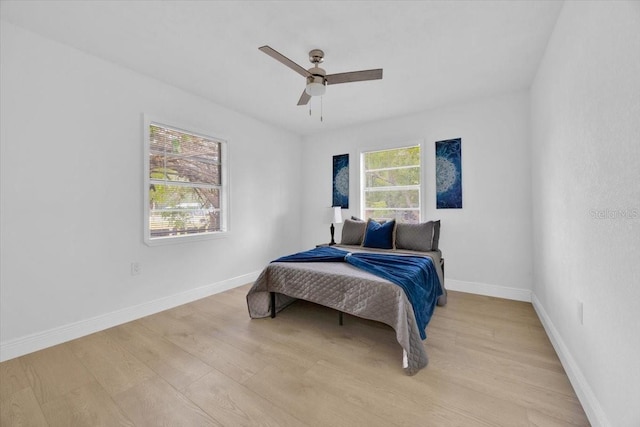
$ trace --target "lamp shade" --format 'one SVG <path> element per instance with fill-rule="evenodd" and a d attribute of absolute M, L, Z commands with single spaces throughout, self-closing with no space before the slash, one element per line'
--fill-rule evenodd
<path fill-rule="evenodd" d="M 341 209 L 343 209 L 339 206 L 335 206 L 337 207 L 333 207 L 333 218 L 332 222 L 337 224 L 343 222 L 342 219 L 342 214 Z"/>

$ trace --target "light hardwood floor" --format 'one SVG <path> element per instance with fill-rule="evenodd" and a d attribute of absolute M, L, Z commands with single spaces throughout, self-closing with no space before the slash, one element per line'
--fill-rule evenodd
<path fill-rule="evenodd" d="M 345 315 L 345 326 L 338 326 L 338 312 L 300 300 L 273 318 L 249 320 L 246 307 L 248 285 L 0 364 L 0 423 L 3 427 L 27 425 L 47 426 L 199 426 L 203 425 L 338 426 L 588 426 L 588 420 L 534 311 L 531 304 L 450 291 L 447 307 L 438 307 L 427 330 L 426 348 L 430 364 L 415 376 L 405 376 L 401 368 L 402 351 L 391 327 Z"/>

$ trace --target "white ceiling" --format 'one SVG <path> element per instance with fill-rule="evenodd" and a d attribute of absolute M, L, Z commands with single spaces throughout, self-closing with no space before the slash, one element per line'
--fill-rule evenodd
<path fill-rule="evenodd" d="M 562 5 L 560 1 L 318 1 L 310 2 L 232 1 L 1 1 L 1 19 L 155 78 L 247 115 L 303 135 L 416 112 L 472 98 L 528 88 L 531 84 Z M 304 67 L 309 69 L 308 51 L 317 47 L 325 51 L 324 67 L 329 74 L 375 68 L 384 68 L 383 80 L 329 86 L 323 100 L 323 123 L 319 119 L 320 102 L 317 97 L 311 100 L 313 115 L 309 117 L 309 108 L 296 105 L 305 83 L 304 78 L 258 50 L 265 43 Z"/>

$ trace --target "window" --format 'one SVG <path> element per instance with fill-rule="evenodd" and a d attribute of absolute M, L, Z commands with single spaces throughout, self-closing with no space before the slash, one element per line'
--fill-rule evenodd
<path fill-rule="evenodd" d="M 421 218 L 421 154 L 420 145 L 375 151 L 370 151 L 361 153 L 362 176 L 361 181 L 361 213 L 363 218 L 390 219 L 405 223 L 419 223 Z"/>
<path fill-rule="evenodd" d="M 145 116 L 145 243 L 150 244 L 173 242 L 195 237 L 208 238 L 223 235 L 227 230 L 226 220 L 227 204 L 226 141 L 221 139 L 194 132 L 184 130 L 155 121 Z"/>

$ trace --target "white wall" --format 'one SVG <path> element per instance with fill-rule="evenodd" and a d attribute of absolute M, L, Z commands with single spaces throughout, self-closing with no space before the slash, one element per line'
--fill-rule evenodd
<path fill-rule="evenodd" d="M 332 156 L 346 153 L 350 154 L 350 209 L 343 212 L 343 216 L 359 215 L 359 151 L 419 141 L 424 143 L 426 191 L 426 219 L 438 219 L 442 220 L 441 248 L 446 259 L 446 275 L 448 288 L 525 300 L 529 300 L 532 281 L 531 240 L 531 206 L 529 150 L 529 98 L 526 92 L 502 95 L 429 111 L 418 114 L 366 124 L 343 130 L 318 134 L 304 138 L 303 164 L 303 246 L 308 247 L 329 240 L 329 225 L 322 213 L 331 205 Z M 462 137 L 463 209 L 435 209 L 435 141 Z M 335 231 L 339 242 L 341 226 Z"/>
<path fill-rule="evenodd" d="M 541 315 L 593 425 L 628 427 L 640 426 L 640 308 L 640 2 L 568 2 L 564 5 L 532 89 L 532 168 L 534 236 L 534 304 Z M 583 325 L 579 319 L 579 302 L 583 302 Z"/>
<path fill-rule="evenodd" d="M 300 137 L 263 124 L 162 83 L 32 34 L 3 21 L 1 28 L 1 226 L 0 343 L 4 359 L 198 297 L 251 281 L 269 260 L 300 249 Z M 231 233 L 228 238 L 150 248 L 143 243 L 142 112 L 207 129 L 230 140 Z M 142 275 L 130 276 L 130 262 L 141 262 Z"/>

